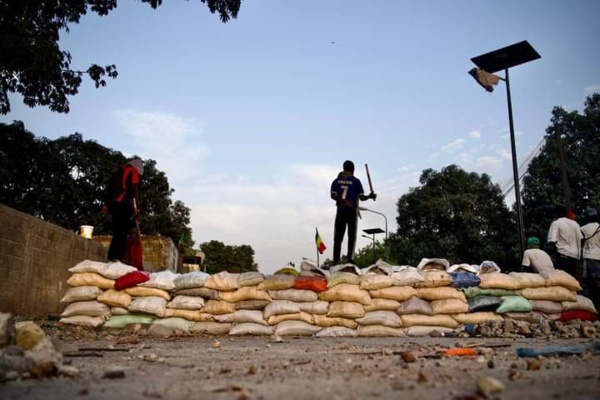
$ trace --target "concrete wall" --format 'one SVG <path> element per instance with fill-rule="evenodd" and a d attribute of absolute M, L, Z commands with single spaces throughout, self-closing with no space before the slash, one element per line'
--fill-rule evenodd
<path fill-rule="evenodd" d="M 7 312 L 27 318 L 60 314 L 62 307 L 59 301 L 68 289 L 67 280 L 71 275 L 67 269 L 84 260 L 105 261 L 107 249 L 99 243 L 92 240 L 82 238 L 75 233 L 0 204 L 0 312 Z"/>
<path fill-rule="evenodd" d="M 143 258 L 144 270 L 150 272 L 156 272 L 166 270 L 170 270 L 173 272 L 178 272 L 179 258 L 179 251 L 171 239 L 167 237 L 156 235 L 141 235 L 142 246 L 143 250 Z M 94 236 L 93 240 L 101 243 L 107 248 L 110 246 L 111 236 Z"/>

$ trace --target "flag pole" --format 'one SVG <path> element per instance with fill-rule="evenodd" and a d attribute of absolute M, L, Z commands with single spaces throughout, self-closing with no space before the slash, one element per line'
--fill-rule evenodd
<path fill-rule="evenodd" d="M 320 267 L 319 254 L 319 249 L 317 245 L 316 247 L 317 263 L 317 267 L 321 268 Z M 318 230 L 316 226 L 315 229 L 315 230 L 318 236 Z"/>

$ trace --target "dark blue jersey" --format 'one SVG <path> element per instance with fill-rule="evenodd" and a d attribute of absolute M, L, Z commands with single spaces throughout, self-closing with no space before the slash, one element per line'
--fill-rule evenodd
<path fill-rule="evenodd" d="M 360 180 L 354 176 L 350 175 L 341 174 L 331 183 L 331 195 L 336 194 L 338 199 L 344 199 L 350 201 L 353 207 L 358 207 L 358 201 L 360 195 L 364 194 L 363 186 Z"/>

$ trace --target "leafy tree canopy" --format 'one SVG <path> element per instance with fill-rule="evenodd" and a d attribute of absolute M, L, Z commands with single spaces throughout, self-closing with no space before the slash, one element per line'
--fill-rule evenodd
<path fill-rule="evenodd" d="M 504 269 L 509 269 L 517 265 L 517 247 L 518 241 L 514 217 L 505 204 L 499 186 L 492 183 L 488 175 L 466 172 L 455 165 L 450 165 L 438 172 L 431 169 L 424 170 L 420 178 L 420 187 L 413 188 L 399 199 L 397 204 L 398 214 L 397 220 L 398 231 L 389 238 L 388 243 L 391 258 L 398 264 L 417 265 L 421 258 L 446 258 L 452 263 L 469 263 L 478 264 L 485 260 L 495 261 Z"/>
<path fill-rule="evenodd" d="M 78 93 L 84 75 L 88 75 L 97 87 L 106 85 L 106 78 L 116 78 L 118 74 L 115 65 L 100 66 L 94 63 L 86 69 L 73 68 L 71 53 L 58 47 L 61 32 L 69 32 L 69 26 L 80 22 L 81 17 L 90 11 L 104 17 L 117 7 L 117 0 L 72 0 L 68 1 L 54 0 L 0 0 L 0 78 L 0 114 L 10 113 L 9 93 L 20 93 L 23 97 L 23 102 L 30 107 L 47 106 L 52 112 L 69 113 L 69 97 Z M 242 0 L 199 0 L 207 5 L 211 13 L 218 13 L 222 22 L 237 17 Z M 162 0 L 140 0 L 155 9 L 162 4 Z"/>
<path fill-rule="evenodd" d="M 251 271 L 257 271 L 258 267 L 254 260 L 254 251 L 250 245 L 242 245 L 236 246 L 226 245 L 219 241 L 214 240 L 200 244 L 200 249 L 205 253 L 206 257 L 203 265 L 206 269 L 206 273 L 213 274 L 224 270 L 229 272 L 236 273 Z"/>

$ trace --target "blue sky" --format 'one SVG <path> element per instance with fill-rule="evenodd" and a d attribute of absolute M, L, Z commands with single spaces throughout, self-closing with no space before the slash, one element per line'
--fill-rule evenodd
<path fill-rule="evenodd" d="M 88 81 L 71 101 L 71 112 L 65 115 L 24 107 L 19 96 L 11 96 L 13 111 L 0 121 L 22 120 L 29 131 L 52 139 L 77 132 L 108 147 L 155 160 L 175 190 L 173 197 L 191 208 L 193 239 L 198 243 L 216 239 L 230 245 L 250 244 L 262 272 L 271 272 L 291 261 L 298 265 L 303 257 L 315 259 L 314 231 L 316 226 L 328 248 L 322 259 L 332 256 L 335 205 L 329 198 L 329 186 L 345 159 L 353 160 L 366 187 L 364 164 L 368 162 L 378 200 L 362 204 L 387 216 L 390 233 L 396 229 L 396 200 L 417 184 L 421 170 L 455 164 L 470 172 L 487 173 L 503 187 L 512 177 L 505 84 L 487 94 L 466 72 L 473 67 L 470 58 L 527 39 L 543 58 L 511 69 L 510 74 L 518 161 L 524 160 L 542 139 L 554 106 L 582 110 L 585 97 L 600 90 L 600 2 L 593 0 L 465 1 L 245 0 L 237 19 L 223 24 L 198 1 L 168 1 L 156 11 L 138 2 L 121 1 L 117 10 L 104 18 L 90 13 L 61 38 L 62 47 L 72 52 L 74 67 L 84 69 L 91 63 L 116 64 L 120 75 L 99 91 Z M 385 227 L 382 216 L 364 211 L 359 229 Z M 360 237 L 358 249 L 369 244 L 370 240 Z"/>

